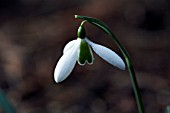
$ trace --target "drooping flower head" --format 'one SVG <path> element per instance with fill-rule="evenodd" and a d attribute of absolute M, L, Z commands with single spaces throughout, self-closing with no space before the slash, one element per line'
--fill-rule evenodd
<path fill-rule="evenodd" d="M 67 43 L 65 47 L 64 48 L 62 57 L 59 60 L 56 66 L 54 73 L 54 78 L 57 83 L 62 81 L 66 79 L 72 71 L 77 61 L 78 61 L 78 64 L 83 65 L 85 65 L 87 61 L 88 64 L 93 64 L 94 59 L 93 54 L 91 49 L 91 47 L 96 54 L 97 54 L 103 59 L 112 65 L 122 70 L 126 69 L 125 68 L 125 64 L 123 60 L 113 51 L 110 49 L 106 47 L 95 43 L 89 40 L 86 36 L 86 32 L 83 26 L 84 25 L 81 25 L 78 30 L 78 38 Z"/>

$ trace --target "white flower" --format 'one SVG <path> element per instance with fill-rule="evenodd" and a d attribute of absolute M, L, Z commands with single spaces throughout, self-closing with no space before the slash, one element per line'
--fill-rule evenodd
<path fill-rule="evenodd" d="M 125 64 L 123 60 L 114 52 L 108 48 L 98 44 L 93 43 L 93 42 L 86 38 L 82 39 L 78 38 L 77 39 L 69 42 L 64 48 L 62 57 L 59 60 L 56 66 L 54 73 L 54 78 L 57 83 L 62 81 L 66 79 L 72 71 L 76 63 L 77 60 L 80 65 L 84 65 L 87 61 L 87 63 L 92 64 L 94 59 L 93 56 L 90 46 L 92 47 L 92 48 L 95 52 L 97 54 L 106 61 L 116 67 L 122 70 L 125 70 Z"/>

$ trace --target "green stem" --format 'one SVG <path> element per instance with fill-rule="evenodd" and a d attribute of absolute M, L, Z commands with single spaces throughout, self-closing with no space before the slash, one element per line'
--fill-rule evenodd
<path fill-rule="evenodd" d="M 125 59 L 127 66 L 130 76 L 133 88 L 134 91 L 137 104 L 139 113 L 145 113 L 143 104 L 140 92 L 136 78 L 136 77 L 133 65 L 129 55 L 128 54 L 126 50 L 123 46 L 117 39 L 112 32 L 112 35 L 111 35 L 113 39 L 121 51 L 123 55 L 125 58 Z"/>
<path fill-rule="evenodd" d="M 135 73 L 132 62 L 128 53 L 124 47 L 115 36 L 106 24 L 103 22 L 94 18 L 89 17 L 85 16 L 75 15 L 75 18 L 77 18 L 85 20 L 94 25 L 100 28 L 105 32 L 112 37 L 114 41 L 121 51 L 125 59 L 125 61 L 127 65 L 128 70 L 130 75 L 130 77 L 132 84 L 136 100 L 138 108 L 138 112 L 141 113 L 145 113 L 143 104 L 140 92 L 136 78 Z"/>
<path fill-rule="evenodd" d="M 83 24 L 86 24 L 84 23 L 88 21 L 86 20 L 85 20 L 81 22 L 80 26 L 83 26 Z"/>

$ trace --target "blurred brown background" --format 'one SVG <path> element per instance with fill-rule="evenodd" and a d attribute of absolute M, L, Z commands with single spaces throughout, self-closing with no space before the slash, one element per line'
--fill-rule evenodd
<path fill-rule="evenodd" d="M 92 65 L 81 66 L 77 65 L 69 77 L 63 82 L 59 84 L 56 84 L 53 79 L 53 71 L 58 60 L 61 56 L 63 47 L 67 42 L 76 38 L 76 31 L 81 21 L 82 20 L 74 19 L 74 15 L 76 14 L 89 16 L 97 18 L 105 22 L 112 30 L 127 49 L 133 61 L 135 68 L 137 77 L 141 91 L 146 113 L 163 113 L 166 106 L 170 104 L 170 64 L 169 60 L 170 54 L 170 38 L 170 0 L 102 0 L 72 0 L 68 1 L 60 0 L 0 0 L 0 85 L 13 105 L 16 109 L 18 113 L 117 113 L 137 113 L 137 109 L 129 76 L 128 71 L 122 71 L 115 68 L 101 59 L 96 54 L 94 64 Z M 105 45 L 116 51 L 121 56 L 122 56 L 119 50 L 114 43 L 111 38 L 106 35 L 103 31 L 89 24 L 85 24 L 87 34 L 92 41 Z M 0 112 L 3 113 L 2 108 L 0 108 Z"/>

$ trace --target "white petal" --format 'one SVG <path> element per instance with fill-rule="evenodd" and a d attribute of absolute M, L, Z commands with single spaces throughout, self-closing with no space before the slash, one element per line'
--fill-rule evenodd
<path fill-rule="evenodd" d="M 98 44 L 93 43 L 93 42 L 86 38 L 86 40 L 95 52 L 97 54 L 106 61 L 114 66 L 119 68 L 120 69 L 125 70 L 125 63 L 124 62 L 115 52 L 108 48 Z"/>
<path fill-rule="evenodd" d="M 71 49 L 76 42 L 78 40 L 73 40 L 69 42 L 68 42 L 64 48 L 63 53 L 63 54 L 70 49 Z"/>
<path fill-rule="evenodd" d="M 80 41 L 77 41 L 72 48 L 71 48 L 67 51 L 63 55 L 59 60 L 55 69 L 54 74 L 54 79 L 56 82 L 57 83 L 62 81 L 66 79 L 72 71 L 75 65 L 78 58 L 78 52 L 80 44 Z"/>

